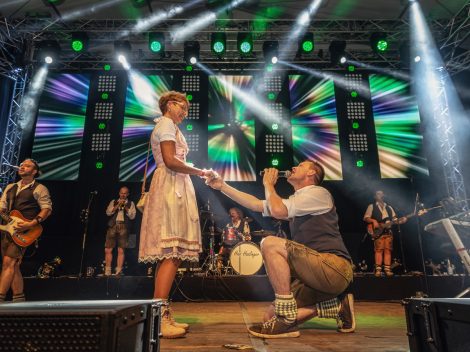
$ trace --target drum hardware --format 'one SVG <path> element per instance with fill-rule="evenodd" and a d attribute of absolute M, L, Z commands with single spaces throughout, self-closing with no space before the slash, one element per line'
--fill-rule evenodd
<path fill-rule="evenodd" d="M 48 278 L 56 276 L 55 270 L 62 264 L 62 259 L 59 257 L 55 257 L 53 260 L 45 263 L 38 269 L 38 275 L 36 275 L 40 278 Z"/>
<path fill-rule="evenodd" d="M 206 276 L 213 275 L 219 275 L 221 274 L 217 267 L 217 260 L 215 252 L 215 236 L 217 228 L 215 225 L 215 218 L 214 213 L 210 211 L 210 202 L 208 199 L 206 207 L 206 210 L 201 210 L 200 213 L 201 218 L 204 219 L 203 231 L 209 223 L 208 229 L 208 233 L 210 237 L 209 244 L 209 254 L 202 265 L 201 269 Z"/>
<path fill-rule="evenodd" d="M 242 221 L 249 223 L 253 221 L 253 218 L 249 217 L 245 217 L 241 219 L 243 220 Z"/>
<path fill-rule="evenodd" d="M 261 237 L 272 236 L 276 235 L 276 233 L 272 231 L 264 230 L 255 230 L 257 231 L 252 231 L 251 234 L 253 236 L 257 236 Z"/>

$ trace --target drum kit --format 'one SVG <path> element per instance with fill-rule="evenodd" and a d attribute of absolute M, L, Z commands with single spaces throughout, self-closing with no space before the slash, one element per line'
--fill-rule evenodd
<path fill-rule="evenodd" d="M 240 232 L 236 227 L 230 226 L 226 226 L 223 230 L 215 226 L 215 221 L 220 219 L 212 212 L 206 210 L 200 211 L 200 217 L 203 222 L 203 236 L 209 236 L 209 247 L 208 254 L 202 266 L 203 273 L 208 276 L 213 275 L 227 275 L 231 273 L 241 275 L 253 275 L 260 271 L 263 265 L 263 260 L 260 248 L 257 244 L 251 241 L 253 237 L 264 237 L 277 234 L 275 232 L 264 230 L 253 231 L 245 234 Z M 221 239 L 220 244 L 225 246 L 230 249 L 229 259 L 226 267 L 220 267 L 217 262 L 217 255 L 215 251 L 216 235 L 221 235 Z M 246 217 L 242 221 L 249 222 L 253 221 L 252 218 Z"/>

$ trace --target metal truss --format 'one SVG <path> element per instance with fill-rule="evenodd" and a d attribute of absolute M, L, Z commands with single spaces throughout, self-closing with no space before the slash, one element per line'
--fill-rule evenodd
<path fill-rule="evenodd" d="M 462 8 L 449 22 L 445 29 L 447 35 L 441 43 L 440 48 L 448 72 L 452 75 L 456 74 L 470 67 L 470 1 L 468 1 Z"/>
<path fill-rule="evenodd" d="M 154 69 L 156 65 L 172 65 L 176 67 L 183 62 L 183 42 L 173 43 L 171 39 L 176 27 L 183 25 L 189 21 L 180 19 L 168 20 L 163 24 L 152 27 L 150 31 L 158 31 L 166 33 L 167 43 L 165 57 L 159 57 L 148 50 L 147 31 L 134 34 L 133 30 L 137 22 L 133 20 L 80 20 L 63 23 L 55 19 L 25 18 L 12 24 L 15 33 L 24 38 L 31 38 L 33 43 L 47 39 L 57 39 L 62 46 L 61 60 L 59 69 L 71 70 L 78 69 L 101 69 L 103 64 L 113 59 L 113 40 L 129 40 L 132 45 L 131 64 L 142 69 L 150 68 Z M 367 64 L 395 69 L 400 68 L 400 45 L 407 42 L 409 35 L 409 23 L 402 19 L 396 20 L 316 20 L 308 30 L 314 32 L 315 38 L 316 55 L 301 56 L 296 53 L 296 44 L 289 60 L 306 65 L 312 65 L 319 68 L 331 67 L 328 48 L 331 40 L 345 40 L 347 44 L 346 52 L 353 60 Z M 219 26 L 217 22 L 207 28 L 195 32 L 188 40 L 198 40 L 201 46 L 200 55 L 201 62 L 221 67 L 236 65 L 245 67 L 264 63 L 262 45 L 265 40 L 278 40 L 281 47 L 287 43 L 288 34 L 294 26 L 295 20 L 264 20 L 265 30 L 259 30 L 252 20 L 234 19 L 229 22 L 234 26 Z M 237 32 L 251 31 L 254 41 L 254 51 L 252 57 L 241 58 L 236 48 L 236 40 Z M 80 54 L 74 53 L 70 48 L 70 39 L 72 31 L 83 31 L 88 33 L 91 47 L 88 53 Z M 227 51 L 222 59 L 215 57 L 210 48 L 211 33 L 215 31 L 224 31 L 227 35 Z M 391 46 L 387 52 L 379 55 L 371 50 L 369 41 L 371 33 L 378 31 L 386 32 Z M 443 20 L 433 20 L 430 28 L 437 37 L 449 23 Z"/>
<path fill-rule="evenodd" d="M 433 117 L 436 124 L 436 129 L 438 132 L 441 155 L 445 181 L 447 189 L 448 195 L 463 203 L 466 211 L 468 206 L 465 186 L 461 170 L 454 131 L 450 115 L 446 89 L 446 83 L 449 78 L 444 68 L 439 68 L 436 73 L 438 86 L 438 90 L 434 106 Z"/>
<path fill-rule="evenodd" d="M 19 163 L 20 149 L 23 131 L 19 123 L 21 116 L 21 111 L 20 104 L 24 95 L 26 85 L 29 77 L 28 70 L 16 70 L 16 74 L 12 100 L 5 134 L 1 157 L 0 173 L 2 176 L 0 187 L 3 189 L 9 183 L 15 180 L 16 174 L 16 170 L 3 164 L 17 165 Z"/>

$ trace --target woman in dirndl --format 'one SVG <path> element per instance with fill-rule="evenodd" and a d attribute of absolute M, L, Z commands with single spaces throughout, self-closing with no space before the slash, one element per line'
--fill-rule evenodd
<path fill-rule="evenodd" d="M 178 126 L 188 114 L 189 103 L 185 95 L 173 90 L 162 95 L 159 101 L 159 106 L 163 116 L 157 119 L 151 138 L 151 148 L 157 167 L 153 175 L 146 205 L 144 210 L 140 235 L 139 262 L 150 263 L 158 263 L 155 277 L 154 298 L 168 303 L 169 294 L 178 268 L 182 261 L 198 262 L 201 249 L 201 235 L 198 210 L 194 188 L 190 176 L 211 177 L 211 171 L 199 169 L 191 166 L 185 162 L 188 151 L 188 146 L 185 139 Z M 164 305 L 162 309 L 161 331 L 164 338 L 174 338 L 184 336 L 188 328 L 188 324 L 175 322 L 168 305 Z"/>

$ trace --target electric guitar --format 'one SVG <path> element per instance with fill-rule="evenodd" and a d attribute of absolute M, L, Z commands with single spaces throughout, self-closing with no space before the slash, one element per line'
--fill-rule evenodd
<path fill-rule="evenodd" d="M 20 222 L 29 222 L 30 220 L 25 218 L 20 211 L 16 210 L 12 210 L 9 215 L 0 211 L 0 218 L 4 220 L 6 224 L 0 226 L 0 230 L 8 233 L 11 237 L 15 244 L 21 247 L 27 247 L 36 241 L 42 233 L 43 229 L 40 224 L 35 225 L 27 230 L 19 232 L 19 231 L 15 229 L 18 225 L 16 225 Z"/>
<path fill-rule="evenodd" d="M 374 227 L 373 223 L 367 223 L 367 233 L 371 236 L 374 241 L 384 234 L 386 230 L 390 229 L 392 225 L 399 224 L 403 219 L 407 220 L 415 216 L 420 216 L 426 213 L 430 210 L 435 208 L 430 208 L 428 209 L 424 209 L 420 210 L 416 213 L 411 213 L 399 218 L 396 218 L 391 220 L 387 220 L 382 222 L 378 222 L 378 226 Z"/>

